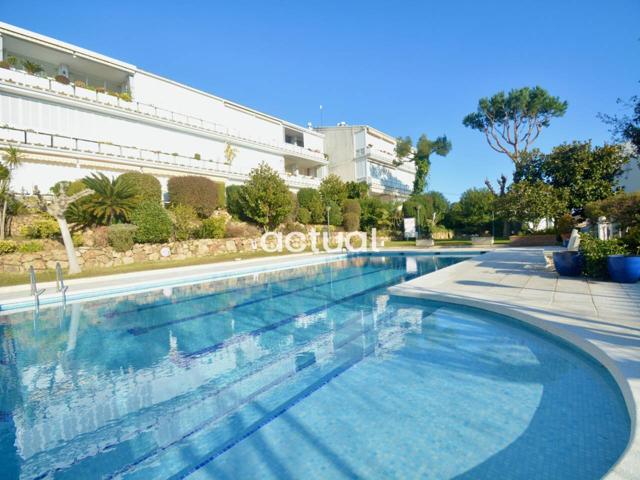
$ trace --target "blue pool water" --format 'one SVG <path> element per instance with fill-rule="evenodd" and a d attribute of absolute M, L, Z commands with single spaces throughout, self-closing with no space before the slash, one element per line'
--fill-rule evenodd
<path fill-rule="evenodd" d="M 465 257 L 376 255 L 351 257 L 328 263 L 76 304 L 0 317 L 0 478 L 235 478 L 458 478 L 462 479 L 533 478 L 600 479 L 622 453 L 629 437 L 630 421 L 619 390 L 601 365 L 561 342 L 506 318 L 469 308 L 388 296 L 389 286 L 460 261 Z"/>

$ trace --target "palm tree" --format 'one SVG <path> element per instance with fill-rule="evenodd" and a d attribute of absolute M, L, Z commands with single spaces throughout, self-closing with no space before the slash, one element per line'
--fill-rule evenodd
<path fill-rule="evenodd" d="M 10 146 L 4 152 L 2 168 L 0 171 L 0 193 L 2 200 L 2 210 L 0 216 L 0 240 L 5 238 L 6 213 L 10 192 L 10 185 L 13 171 L 22 164 L 22 154 L 17 148 Z"/>
<path fill-rule="evenodd" d="M 32 62 L 28 60 L 23 60 L 22 64 L 26 72 L 30 74 L 35 75 L 43 71 L 43 67 L 39 64 Z"/>
<path fill-rule="evenodd" d="M 92 176 L 84 178 L 82 182 L 95 193 L 87 198 L 86 203 L 83 201 L 84 206 L 93 218 L 96 224 L 105 225 L 124 222 L 128 221 L 131 214 L 136 204 L 135 199 L 137 192 L 134 185 L 125 178 L 118 177 L 111 179 L 102 173 L 94 173 Z"/>

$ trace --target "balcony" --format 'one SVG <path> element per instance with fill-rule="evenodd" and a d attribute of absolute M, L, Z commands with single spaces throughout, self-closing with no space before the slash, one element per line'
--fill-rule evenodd
<path fill-rule="evenodd" d="M 233 165 L 208 159 L 198 159 L 176 153 L 170 153 L 84 139 L 9 127 L 0 127 L 0 145 L 16 145 L 29 157 L 43 158 L 47 163 L 67 163 L 71 160 L 83 160 L 104 163 L 107 168 L 149 168 L 169 171 L 167 174 L 178 173 L 204 174 L 219 177 L 241 183 L 248 179 L 248 173 L 233 170 Z M 285 181 L 290 188 L 319 187 L 320 178 L 281 172 Z"/>
<path fill-rule="evenodd" d="M 367 183 L 370 187 L 371 192 L 375 194 L 386 195 L 397 197 L 406 198 L 411 194 L 412 186 L 400 180 L 394 173 L 394 169 L 389 168 L 381 165 L 370 163 L 367 158 L 362 158 L 356 162 L 356 181 Z"/>
<path fill-rule="evenodd" d="M 244 136 L 238 130 L 197 117 L 164 109 L 156 106 L 126 99 L 119 96 L 85 88 L 74 84 L 63 84 L 50 77 L 32 75 L 25 72 L 13 69 L 0 68 L 0 87 L 27 89 L 35 93 L 51 95 L 68 100 L 77 101 L 96 107 L 107 107 L 123 115 L 133 115 L 138 116 L 138 121 L 151 119 L 165 123 L 169 123 L 177 127 L 204 133 L 235 145 L 239 145 L 279 154 L 289 155 L 317 162 L 326 165 L 327 161 L 323 153 L 317 150 L 306 148 L 295 143 L 277 142 L 269 139 L 251 138 Z"/>

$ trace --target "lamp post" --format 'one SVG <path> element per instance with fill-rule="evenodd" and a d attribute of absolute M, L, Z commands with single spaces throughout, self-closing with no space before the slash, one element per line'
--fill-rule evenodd
<path fill-rule="evenodd" d="M 420 239 L 419 238 L 420 228 L 420 210 L 421 206 L 419 205 L 416 206 L 417 211 L 416 226 L 416 240 Z"/>
<path fill-rule="evenodd" d="M 326 208 L 327 214 L 327 233 L 330 234 L 330 214 L 331 206 L 327 206 Z"/>

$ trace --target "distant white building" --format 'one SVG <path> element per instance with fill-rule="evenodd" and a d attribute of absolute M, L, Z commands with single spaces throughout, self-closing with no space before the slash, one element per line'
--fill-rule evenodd
<path fill-rule="evenodd" d="M 323 134 L 141 70 L 133 65 L 10 25 L 0 22 L 0 99 L 0 148 L 15 144 L 24 153 L 25 163 L 15 173 L 13 189 L 31 192 L 36 185 L 43 193 L 58 181 L 81 178 L 92 171 L 112 172 L 140 171 L 152 174 L 159 178 L 164 187 L 168 178 L 175 175 L 198 174 L 230 185 L 245 182 L 251 169 L 264 162 L 277 170 L 293 191 L 303 187 L 317 187 L 329 168 L 324 153 Z M 30 62 L 43 71 L 29 73 L 24 62 Z"/>
<path fill-rule="evenodd" d="M 415 164 L 406 160 L 396 166 L 397 157 L 395 151 L 396 139 L 391 136 L 369 126 L 363 125 L 354 126 L 348 125 L 339 125 L 335 127 L 322 127 L 317 129 L 324 134 L 325 145 L 324 150 L 329 160 L 329 172 L 336 174 L 346 181 L 366 182 L 369 186 L 372 194 L 394 199 L 406 199 L 411 193 L 415 176 Z"/>
<path fill-rule="evenodd" d="M 624 171 L 620 177 L 620 183 L 623 187 L 626 192 L 633 192 L 640 191 L 640 164 L 638 159 L 633 158 L 628 164 L 625 168 Z"/>

